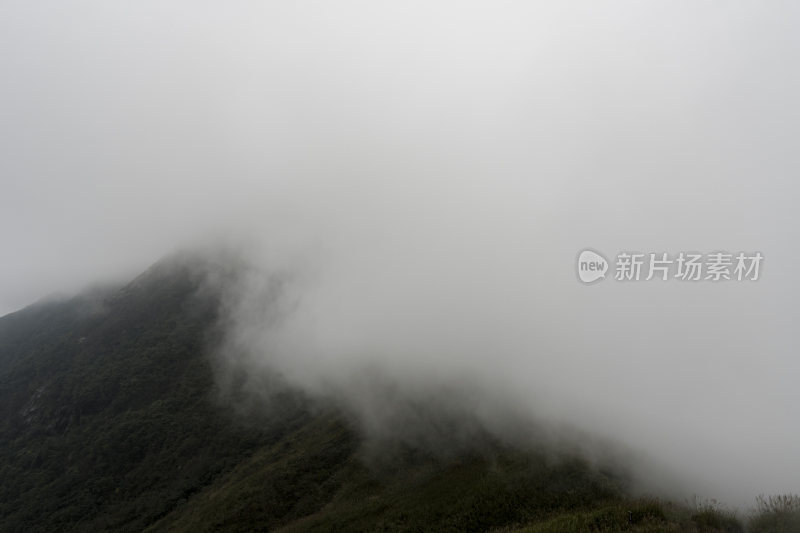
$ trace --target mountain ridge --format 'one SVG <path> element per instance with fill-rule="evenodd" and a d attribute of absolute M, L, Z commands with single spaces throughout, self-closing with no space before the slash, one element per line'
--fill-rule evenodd
<path fill-rule="evenodd" d="M 706 528 L 694 510 L 627 495 L 623 476 L 599 469 L 573 453 L 516 448 L 490 438 L 445 456 L 409 443 L 366 443 L 352 419 L 336 405 L 285 387 L 279 376 L 264 381 L 270 405 L 251 400 L 246 409 L 236 403 L 247 394 L 236 388 L 244 377 L 231 370 L 223 388 L 218 377 L 221 363 L 213 353 L 220 336 L 220 295 L 207 280 L 205 271 L 211 263 L 183 253 L 156 263 L 130 283 L 57 301 L 42 302 L 0 318 L 0 475 L 0 531 L 512 531 L 519 528 L 535 531 L 741 531 L 739 521 L 716 509 L 705 509 L 713 519 Z"/>

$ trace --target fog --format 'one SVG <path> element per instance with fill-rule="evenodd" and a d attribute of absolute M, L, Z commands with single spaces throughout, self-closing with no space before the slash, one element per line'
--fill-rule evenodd
<path fill-rule="evenodd" d="M 459 389 L 447 398 L 500 434 L 498 407 L 546 424 L 567 425 L 646 455 L 697 494 L 745 505 L 759 493 L 800 492 L 796 327 L 798 194 L 800 9 L 790 2 L 660 3 L 621 2 L 339 3 L 6 1 L 0 4 L 0 243 L 0 313 L 10 312 L 52 292 L 71 292 L 98 281 L 129 278 L 172 249 L 222 245 L 243 253 L 249 270 L 226 289 L 227 352 L 252 371 L 275 371 L 309 392 L 344 397 L 368 432 L 398 426 L 377 399 L 383 381 L 410 397 L 429 398 L 430 391 Z M 575 258 L 587 246 L 613 259 L 618 252 L 761 252 L 765 259 L 756 282 L 604 281 L 587 287 L 576 278 Z"/>

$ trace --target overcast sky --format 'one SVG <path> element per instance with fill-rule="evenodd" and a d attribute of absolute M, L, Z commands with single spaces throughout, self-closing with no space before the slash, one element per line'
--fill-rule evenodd
<path fill-rule="evenodd" d="M 296 295 L 303 303 L 282 330 L 265 340 L 251 302 L 241 301 L 237 333 L 246 344 L 272 349 L 277 364 L 298 383 L 310 387 L 371 360 L 397 376 L 476 376 L 534 410 L 647 449 L 712 496 L 745 499 L 761 492 L 800 491 L 796 321 L 800 114 L 800 12 L 794 2 L 216 2 L 2 1 L 0 9 L 0 315 L 54 292 L 71 292 L 93 282 L 131 277 L 171 250 L 229 239 L 245 242 L 262 268 L 302 271 Z M 604 252 L 759 251 L 765 255 L 761 279 L 753 283 L 605 282 L 583 287 L 575 277 L 575 256 L 585 246 Z"/>

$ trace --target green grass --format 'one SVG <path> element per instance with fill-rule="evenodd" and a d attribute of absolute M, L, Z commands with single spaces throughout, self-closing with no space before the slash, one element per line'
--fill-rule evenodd
<path fill-rule="evenodd" d="M 599 504 L 590 510 L 583 510 L 564 513 L 537 523 L 513 530 L 513 533 L 572 533 L 581 531 L 604 532 L 620 532 L 624 531 L 648 533 L 680 531 L 680 524 L 667 518 L 665 510 L 665 504 L 656 500 L 626 500 L 622 500 Z"/>

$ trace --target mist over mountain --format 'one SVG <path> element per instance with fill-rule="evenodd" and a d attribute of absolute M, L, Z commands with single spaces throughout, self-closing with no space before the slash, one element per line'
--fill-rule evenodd
<path fill-rule="evenodd" d="M 622 499 L 646 491 L 678 502 L 695 494 L 744 509 L 760 494 L 797 494 L 800 472 L 796 338 L 798 186 L 800 11 L 796 3 L 588 2 L 335 3 L 213 3 L 7 0 L 0 5 L 0 310 L 4 469 L 12 481 L 2 515 L 18 529 L 38 517 L 55 524 L 136 530 L 170 517 L 187 529 L 217 520 L 194 507 L 239 498 L 216 484 L 225 476 L 247 494 L 262 494 L 248 483 L 244 456 L 269 469 L 293 456 L 294 429 L 302 436 L 296 473 L 338 480 L 318 491 L 289 482 L 290 494 L 242 516 L 273 514 L 258 527 L 271 529 L 314 514 L 343 493 L 371 498 L 367 485 L 338 470 L 339 460 L 379 470 L 384 449 L 421 454 L 447 471 L 459 458 L 492 456 L 499 449 L 580 457 L 582 473 L 625 484 Z M 687 254 L 734 263 L 737 253 L 763 258 L 757 280 L 677 276 Z M 586 249 L 608 263 L 605 278 L 588 285 L 578 280 L 576 258 Z M 638 281 L 619 275 L 620 257 L 647 259 Z M 511 527 L 545 516 L 533 511 L 474 527 Z M 663 256 L 671 269 L 664 280 L 646 267 Z M 205 458 L 185 476 L 182 465 L 196 448 Z M 337 457 L 306 466 L 308 449 Z M 180 518 L 173 512 L 207 490 Z M 143 450 L 124 457 L 128 440 Z M 99 446 L 82 460 L 78 446 Z M 372 526 L 403 521 L 383 515 Z M 424 462 L 414 455 L 409 480 Z"/>
<path fill-rule="evenodd" d="M 0 495 L 0 527 L 4 531 L 243 531 L 266 530 L 293 531 L 490 531 L 503 526 L 510 531 L 741 531 L 741 518 L 712 503 L 689 504 L 643 497 L 636 470 L 648 466 L 643 458 L 588 435 L 536 421 L 465 383 L 418 384 L 417 389 L 378 371 L 366 371 L 349 382 L 356 390 L 298 388 L 284 373 L 232 360 L 226 334 L 224 279 L 238 280 L 242 267 L 228 256 L 181 253 L 161 261 L 129 283 L 80 294 L 72 298 L 41 302 L 0 319 L 0 401 L 3 407 L 0 444 L 3 483 Z M 671 472 L 663 471 L 649 480 L 649 487 L 667 495 L 675 489 Z M 369 409 L 355 402 L 373 401 Z"/>
<path fill-rule="evenodd" d="M 463 427 L 464 413 L 449 413 L 441 403 L 420 401 L 418 417 L 403 424 L 408 431 L 444 438 L 443 426 L 434 430 L 422 423 L 445 425 L 470 437 L 470 441 L 439 440 L 439 447 L 420 441 L 366 439 L 347 411 L 288 387 L 279 375 L 246 375 L 210 353 L 216 343 L 218 294 L 209 290 L 206 280 L 209 264 L 196 256 L 183 255 L 162 261 L 126 285 L 65 300 L 40 303 L 0 319 L 0 398 L 3 408 L 0 443 L 3 480 L 0 510 L 0 527 L 3 531 L 170 530 L 201 531 L 247 531 L 276 528 L 306 517 L 325 529 L 345 520 L 358 500 L 348 493 L 370 493 L 372 500 L 384 501 L 355 529 L 370 530 L 382 523 L 391 529 L 406 530 L 409 517 L 391 526 L 401 513 L 419 513 L 411 522 L 422 520 L 446 530 L 484 529 L 602 500 L 621 498 L 623 477 L 597 474 L 582 459 L 564 450 L 537 451 L 532 440 L 517 453 L 483 430 Z M 457 489 L 452 495 L 437 494 L 439 519 L 413 502 L 397 503 L 397 492 L 423 490 L 437 492 L 436 484 Z M 559 489 L 560 471 L 569 472 L 576 480 Z M 479 506 L 491 512 L 472 516 L 468 509 L 493 494 Z M 513 498 L 514 507 L 508 509 L 492 498 Z"/>

